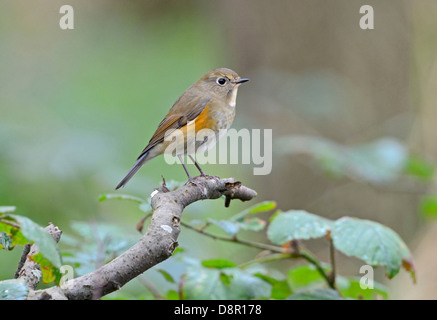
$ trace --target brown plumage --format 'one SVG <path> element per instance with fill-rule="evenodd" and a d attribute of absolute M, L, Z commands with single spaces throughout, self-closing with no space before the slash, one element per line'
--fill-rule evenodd
<path fill-rule="evenodd" d="M 187 145 L 187 132 L 195 133 L 199 130 L 207 128 L 213 130 L 218 136 L 219 130 L 223 129 L 228 130 L 235 116 L 235 101 L 238 88 L 241 83 L 248 81 L 248 79 L 241 79 L 238 74 L 231 70 L 226 68 L 219 68 L 209 72 L 202 77 L 185 91 L 177 100 L 161 122 L 147 145 L 142 151 L 133 167 L 117 186 L 116 189 L 118 189 L 126 184 L 139 169 L 147 162 L 159 155 L 164 153 L 166 148 L 171 142 L 165 141 L 165 137 L 175 130 L 181 130 L 184 136 L 184 154 L 192 155 L 186 151 L 190 149 Z M 180 155 L 178 155 L 190 180 L 192 180 L 186 168 Z M 201 174 L 204 174 L 196 162 L 194 161 Z"/>

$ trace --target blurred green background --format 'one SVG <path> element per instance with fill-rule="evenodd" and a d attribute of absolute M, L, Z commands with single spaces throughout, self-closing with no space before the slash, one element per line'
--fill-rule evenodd
<path fill-rule="evenodd" d="M 131 166 L 172 104 L 184 90 L 206 72 L 217 67 L 227 67 L 252 80 L 240 88 L 234 128 L 273 129 L 273 172 L 266 176 L 252 176 L 252 165 L 205 165 L 205 172 L 223 177 L 233 176 L 258 192 L 258 200 L 276 200 L 280 209 L 304 209 L 332 219 L 347 215 L 378 221 L 394 229 L 407 241 L 416 259 L 418 282 L 414 287 L 405 272 L 387 284 L 392 298 L 437 298 L 437 257 L 432 243 L 437 231 L 436 223 L 421 216 L 421 204 L 437 193 L 433 168 L 437 158 L 436 96 L 437 70 L 437 2 L 422 0 L 399 1 L 295 0 L 265 2 L 260 0 L 190 1 L 69 1 L 75 12 L 75 30 L 60 30 L 59 25 L 61 2 L 46 1 L 2 0 L 0 6 L 0 205 L 16 205 L 18 214 L 26 215 L 42 225 L 52 221 L 68 234 L 73 220 L 115 224 L 133 234 L 141 213 L 134 204 L 114 201 L 98 202 L 100 194 L 110 193 Z M 286 142 L 297 136 L 309 136 L 332 141 L 346 148 L 368 144 L 383 138 L 390 143 L 382 145 L 383 173 L 393 169 L 392 163 L 401 163 L 404 167 L 382 182 L 372 157 L 364 157 L 371 165 L 366 173 L 349 166 L 349 161 L 327 155 L 315 147 L 296 151 Z M 159 157 L 146 165 L 121 192 L 146 197 L 160 184 L 162 174 L 167 180 L 186 180 L 182 166 L 169 166 Z M 203 258 L 221 256 L 243 263 L 257 252 L 204 238 L 188 230 L 182 230 L 180 246 L 190 249 L 191 255 Z M 188 220 L 208 217 L 219 218 L 229 216 L 245 208 L 247 204 L 233 202 L 230 209 L 224 209 L 222 201 L 207 201 L 190 206 L 183 215 Z M 15 270 L 21 251 L 0 252 L 0 279 L 10 278 Z M 372 5 L 375 11 L 375 30 L 361 30 L 359 8 L 365 4 Z M 339 272 L 357 276 L 360 263 L 340 256 Z M 133 284 L 123 289 L 138 292 L 142 286 Z M 321 247 L 322 258 L 327 259 L 326 247 Z M 385 281 L 381 271 L 377 280 Z"/>

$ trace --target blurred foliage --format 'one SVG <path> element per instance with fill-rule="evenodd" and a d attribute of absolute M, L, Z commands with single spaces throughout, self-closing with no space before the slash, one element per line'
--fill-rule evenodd
<path fill-rule="evenodd" d="M 432 179 L 434 172 L 434 165 L 418 155 L 411 154 L 403 143 L 395 139 L 387 137 L 378 139 L 366 144 L 354 146 L 345 146 L 323 138 L 307 136 L 295 136 L 278 138 L 277 144 L 281 146 L 281 154 L 290 154 L 294 155 L 301 154 L 307 155 L 314 159 L 315 163 L 329 175 L 336 178 L 340 178 L 346 176 L 361 182 L 368 182 L 374 184 L 387 184 L 397 182 L 402 175 L 408 174 L 413 177 L 426 180 Z"/>

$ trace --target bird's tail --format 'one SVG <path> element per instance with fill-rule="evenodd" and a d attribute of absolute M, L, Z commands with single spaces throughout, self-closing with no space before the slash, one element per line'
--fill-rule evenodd
<path fill-rule="evenodd" d="M 127 174 L 120 182 L 115 188 L 116 190 L 124 186 L 136 173 L 144 164 L 148 159 L 146 159 L 149 152 L 146 152 L 140 156 L 132 167 Z"/>

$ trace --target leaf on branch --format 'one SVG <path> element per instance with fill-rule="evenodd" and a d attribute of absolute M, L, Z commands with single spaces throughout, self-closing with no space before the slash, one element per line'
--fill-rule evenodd
<path fill-rule="evenodd" d="M 148 213 L 152 211 L 151 204 L 151 198 L 149 197 L 147 201 L 141 198 L 129 195 L 123 194 L 104 194 L 99 197 L 99 201 L 101 202 L 105 200 L 113 199 L 118 200 L 127 200 L 135 202 L 139 204 L 139 209 L 143 212 Z"/>
<path fill-rule="evenodd" d="M 295 267 L 289 270 L 287 276 L 287 281 L 289 285 L 293 291 L 298 291 L 303 288 L 307 287 L 326 283 L 324 278 L 322 276 L 313 265 L 300 265 L 302 266 Z M 323 268 L 327 274 L 330 270 L 330 267 L 327 265 L 323 265 Z"/>
<path fill-rule="evenodd" d="M 410 272 L 413 280 L 415 276 L 414 264 L 408 248 L 399 236 L 391 229 L 376 222 L 347 217 L 343 217 L 335 222 L 331 235 L 335 248 L 348 256 L 353 256 L 359 258 L 368 264 L 374 266 L 384 266 L 386 269 L 386 273 L 389 278 L 393 278 L 398 272 L 402 265 Z"/>
<path fill-rule="evenodd" d="M 166 271 L 162 269 L 157 269 L 158 272 L 161 273 L 166 280 L 171 283 L 175 283 L 175 281 L 171 275 Z"/>
<path fill-rule="evenodd" d="M 343 297 L 362 300 L 388 299 L 387 288 L 379 283 L 375 282 L 373 284 L 373 288 L 366 287 L 361 289 L 360 278 L 351 278 L 337 277 L 337 282 L 336 280 L 337 287 Z"/>
<path fill-rule="evenodd" d="M 325 236 L 332 228 L 333 222 L 327 219 L 307 212 L 302 210 L 291 210 L 286 212 L 281 212 L 277 214 L 267 229 L 267 235 L 270 241 L 276 244 L 281 245 L 292 240 L 302 240 L 318 238 Z"/>
<path fill-rule="evenodd" d="M 248 208 L 230 218 L 229 220 L 234 221 L 238 221 L 242 220 L 245 216 L 252 214 L 267 212 L 272 210 L 276 208 L 276 202 L 272 201 L 264 201 Z"/>
<path fill-rule="evenodd" d="M 207 221 L 212 224 L 215 225 L 221 229 L 225 232 L 232 237 L 236 235 L 239 232 L 240 228 L 240 227 L 237 222 L 235 222 L 227 220 L 217 220 L 210 218 L 208 218 Z"/>
<path fill-rule="evenodd" d="M 37 254 L 29 257 L 30 260 L 35 262 L 39 264 L 42 272 L 42 279 L 43 283 L 47 284 L 53 282 L 53 281 L 58 284 L 62 276 L 61 272 L 60 272 L 59 268 L 55 267 L 50 261 L 43 256 L 41 252 Z"/>
<path fill-rule="evenodd" d="M 254 231 L 259 231 L 265 228 L 266 222 L 258 217 L 248 217 L 246 216 L 258 213 L 267 212 L 273 210 L 276 206 L 276 202 L 272 201 L 264 201 L 244 210 L 237 214 L 226 220 L 222 220 L 208 219 L 208 222 L 215 225 L 232 237 L 234 237 L 241 229 L 245 230 Z"/>
<path fill-rule="evenodd" d="M 40 226 L 27 217 L 10 214 L 2 217 L 0 220 L 0 229 L 3 233 L 2 247 L 6 238 L 5 233 L 9 239 L 8 245 L 10 249 L 17 245 L 24 245 L 28 243 L 35 243 L 38 247 L 41 254 L 48 261 L 56 268 L 60 268 L 61 264 L 61 257 L 57 243 L 49 233 Z"/>
<path fill-rule="evenodd" d="M 271 284 L 272 285 L 272 289 L 271 298 L 274 299 L 284 299 L 288 297 L 292 292 L 286 280 L 279 280 L 267 275 L 260 273 L 253 274 L 258 277 Z"/>

